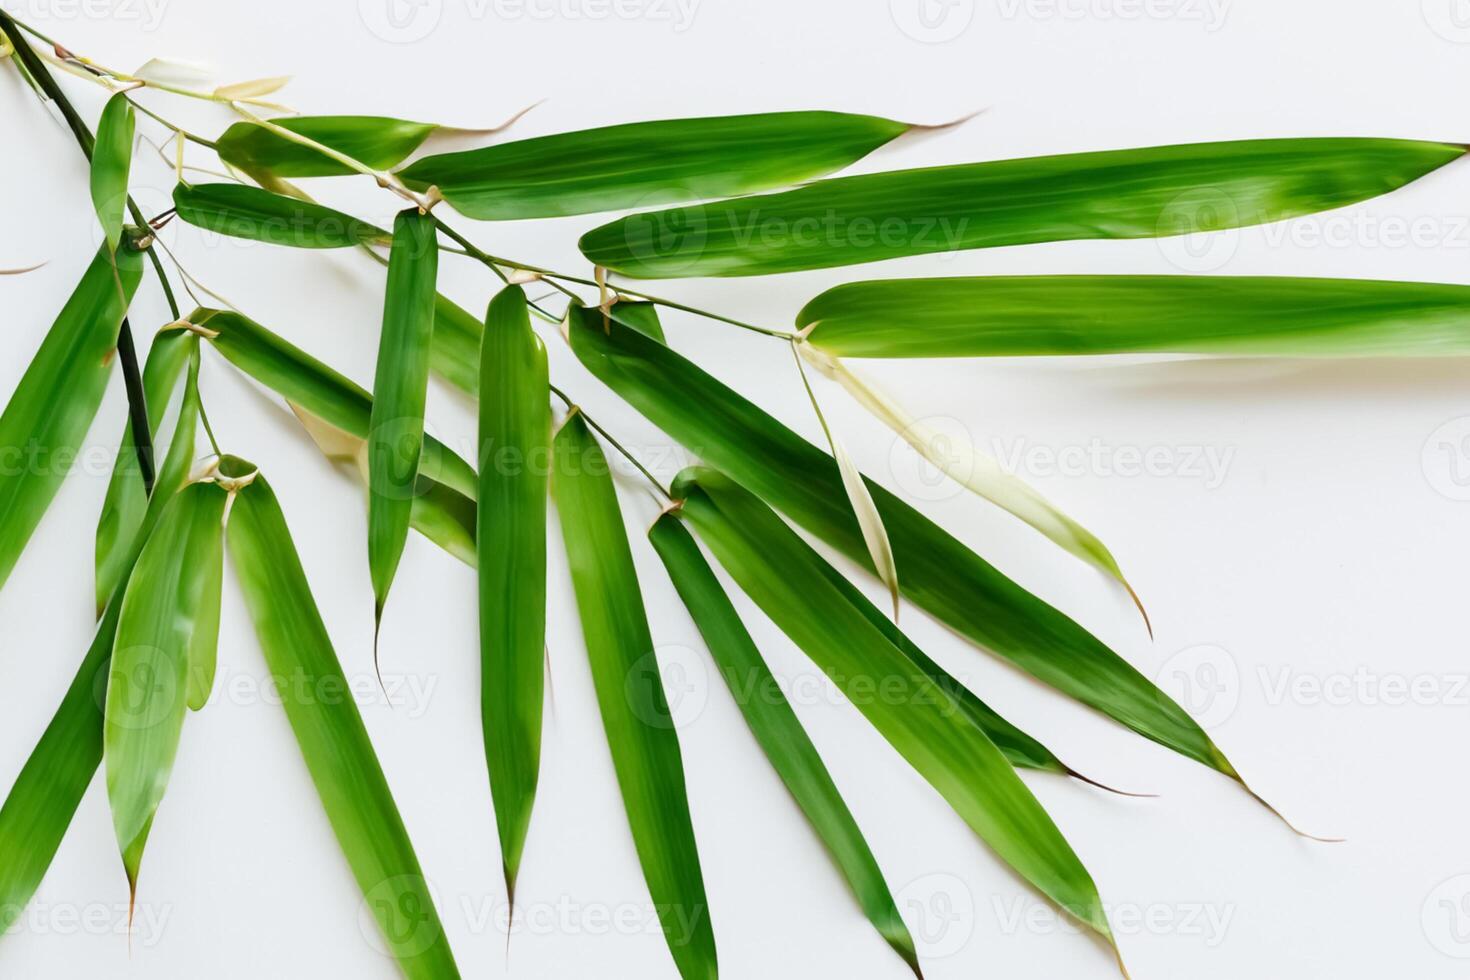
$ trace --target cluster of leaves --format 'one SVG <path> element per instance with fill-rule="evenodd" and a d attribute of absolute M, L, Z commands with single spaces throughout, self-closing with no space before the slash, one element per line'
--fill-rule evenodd
<path fill-rule="evenodd" d="M 871 850 L 796 714 L 781 698 L 738 696 L 770 672 L 705 553 L 839 686 L 880 680 L 905 696 L 853 699 L 868 720 L 1005 862 L 1042 894 L 1111 944 L 1115 940 L 1091 875 L 1016 770 L 1079 775 L 941 668 L 896 626 L 900 596 L 1026 673 L 1154 741 L 1246 785 L 1240 774 L 1189 715 L 1112 649 L 854 467 L 824 420 L 827 448 L 813 445 L 666 344 L 658 308 L 703 314 L 774 338 L 928 453 L 933 441 L 843 359 L 1146 352 L 1348 355 L 1465 353 L 1466 287 L 1409 283 L 1218 277 L 994 277 L 850 282 L 812 299 L 787 331 L 760 327 L 641 292 L 628 279 L 766 275 L 950 250 L 1076 239 L 1121 239 L 1209 231 L 1286 219 L 1385 194 L 1464 155 L 1460 144 L 1383 139 L 1282 139 L 1156 147 L 827 178 L 914 127 L 891 120 L 833 112 L 796 112 L 617 125 L 442 154 L 422 152 L 442 126 L 378 117 L 278 117 L 255 114 L 280 79 L 195 92 L 31 45 L 25 29 L 0 13 L 16 66 L 44 97 L 58 100 L 92 161 L 92 191 L 106 239 L 0 415 L 0 447 L 78 447 L 98 411 L 147 257 L 173 301 L 152 232 L 126 197 L 139 87 L 225 103 L 246 117 L 211 141 L 143 109 L 178 141 L 177 217 L 200 228 L 295 248 L 363 248 L 387 265 L 377 371 L 370 393 L 234 308 L 179 312 L 153 339 L 142 374 L 124 357 L 132 410 L 97 531 L 97 633 L 69 691 L 0 809 L 0 909 L 13 918 L 35 891 L 87 785 L 103 765 L 120 851 L 132 888 L 189 710 L 204 706 L 214 677 L 224 551 L 230 552 L 272 675 L 345 683 L 274 493 L 255 467 L 215 446 L 198 461 L 199 363 L 203 346 L 287 400 L 327 455 L 356 462 L 368 487 L 367 552 L 379 620 L 411 528 L 478 570 L 484 742 L 507 893 L 513 897 L 540 773 L 549 497 L 559 516 L 604 728 L 647 887 L 666 922 L 670 951 L 682 977 L 716 977 L 715 946 L 674 730 L 652 655 L 653 641 L 604 444 L 628 452 L 551 381 L 537 318 L 557 328 L 588 372 L 702 460 L 666 488 L 644 472 L 670 503 L 648 534 L 759 743 L 848 881 L 870 922 L 917 974 L 919 956 Z M 419 866 L 355 706 L 286 697 L 284 707 L 343 850 L 374 910 L 407 976 L 458 976 Z M 660 204 L 604 224 L 580 239 L 590 279 L 486 254 L 437 215 L 442 204 L 473 220 L 526 219 L 638 208 Z M 1096 537 L 970 446 L 933 459 L 961 482 L 1126 586 L 1116 560 Z M 0 583 L 9 573 L 57 491 L 61 474 L 24 468 L 0 476 Z M 431 372 L 479 400 L 479 458 L 468 462 L 424 433 L 425 394 Z M 409 203 L 389 231 L 314 202 L 294 180 L 364 175 Z M 440 252 L 467 254 L 505 281 L 481 320 L 436 292 Z M 95 143 L 51 78 L 47 63 L 112 88 Z M 890 618 L 795 530 L 788 520 L 881 578 L 896 604 Z M 199 184 L 185 180 L 185 141 L 212 149 L 234 180 Z M 178 421 L 155 478 L 151 459 L 162 407 L 178 399 Z M 533 278 L 566 297 L 558 314 L 526 296 Z M 392 922 L 406 909 L 427 911 L 427 921 Z M 598 302 L 584 306 L 575 286 L 597 288 Z"/>

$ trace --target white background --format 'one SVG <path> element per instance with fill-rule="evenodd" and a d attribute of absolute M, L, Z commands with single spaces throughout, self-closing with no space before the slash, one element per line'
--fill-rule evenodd
<path fill-rule="evenodd" d="M 872 363 L 869 370 L 918 414 L 950 418 L 1109 542 L 1151 608 L 1158 638 L 1150 644 L 1129 604 L 1097 574 L 983 502 L 936 487 L 890 434 L 828 385 L 819 391 L 858 462 L 893 487 L 925 494 L 925 509 L 1020 581 L 1074 616 L 1191 707 L 1257 789 L 1308 830 L 1350 838 L 1335 847 L 1299 840 L 1234 785 L 1042 689 L 910 609 L 904 625 L 940 661 L 1083 772 L 1163 798 L 1125 801 L 1055 777 L 1027 777 L 1098 880 L 1135 978 L 1463 976 L 1470 953 L 1470 844 L 1466 840 L 1466 545 L 1470 540 L 1470 371 L 1463 364 L 1134 361 Z M 1270 136 L 1363 135 L 1466 140 L 1470 13 L 1449 0 L 1151 0 L 942 0 L 921 20 L 915 0 L 709 0 L 610 7 L 420 0 L 394 30 L 382 3 L 6 0 L 6 7 L 99 61 L 127 69 L 163 53 L 212 62 L 224 81 L 293 73 L 285 98 L 304 112 L 372 113 L 484 127 L 543 97 L 515 133 L 532 135 L 637 119 L 819 107 L 936 123 L 990 107 L 963 128 L 889 148 L 858 165 L 864 170 L 1177 142 Z M 531 915 L 506 952 L 500 872 L 479 729 L 473 573 L 419 538 L 411 540 L 385 622 L 382 660 L 400 703 L 392 709 L 371 689 L 371 610 L 361 489 L 324 463 L 280 403 L 207 354 L 202 392 L 226 448 L 258 461 L 278 490 L 340 658 L 366 695 L 362 709 L 467 977 L 674 977 L 671 959 L 654 931 L 600 728 L 557 532 L 553 531 L 549 639 L 555 700 L 519 901 Z M 120 930 L 127 894 L 99 778 L 91 788 L 32 907 L 0 945 L 0 975 L 11 977 L 391 977 L 279 707 L 259 694 L 265 669 L 238 593 L 227 584 L 220 684 L 208 709 L 189 719 L 176 770 L 146 851 L 132 952 Z M 872 930 L 750 737 L 641 533 L 656 505 L 628 478 L 623 499 L 656 638 L 672 670 L 693 811 L 724 976 L 895 978 L 907 972 Z M 742 597 L 739 603 L 856 813 L 917 937 L 929 978 L 1106 978 L 1117 974 L 1103 947 L 1064 928 Z M 778 327 L 827 285 L 863 277 L 1005 273 L 1206 272 L 1470 281 L 1470 168 L 1454 164 L 1403 191 L 1352 209 L 1195 243 L 1081 243 L 986 251 L 759 280 L 677 282 L 664 293 Z M 50 260 L 41 272 L 4 280 L 0 391 L 7 395 L 95 247 L 84 165 L 70 140 L 8 68 L 1 71 L 0 268 Z M 0 597 L 0 782 L 9 785 L 59 701 L 90 638 L 93 528 L 107 479 L 94 464 L 70 478 Z M 174 226 L 165 237 L 192 273 L 254 316 L 365 384 L 372 378 L 382 274 L 359 254 L 294 252 L 225 241 Z M 705 320 L 666 316 L 671 343 L 812 437 L 819 434 L 783 347 Z M 605 215 L 537 223 L 458 224 L 498 252 L 583 273 L 573 242 Z M 596 385 L 552 336 L 553 377 L 670 476 L 680 463 L 658 433 Z M 434 431 L 461 448 L 474 433 L 471 406 L 437 384 L 430 398 Z M 451 259 L 441 285 L 470 309 L 481 310 L 493 287 L 486 270 Z M 381 224 L 398 204 L 377 188 L 337 182 L 320 193 Z M 148 151 L 136 168 L 144 207 L 161 211 L 171 175 Z M 124 423 L 117 377 L 88 442 L 112 446 Z M 142 342 L 166 316 L 151 284 L 133 311 Z M 227 121 L 170 100 L 153 105 L 212 134 Z M 74 84 L 87 115 L 100 109 L 100 92 Z"/>

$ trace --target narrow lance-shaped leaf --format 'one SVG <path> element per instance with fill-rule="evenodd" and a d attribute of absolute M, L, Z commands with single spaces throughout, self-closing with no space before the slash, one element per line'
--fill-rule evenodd
<path fill-rule="evenodd" d="M 538 783 L 542 729 L 546 610 L 546 532 L 551 429 L 547 354 L 531 327 L 525 293 L 514 284 L 501 291 L 489 305 L 484 334 L 479 407 L 480 485 L 478 500 L 485 519 L 479 522 L 478 561 L 483 735 L 507 891 L 513 903 L 516 877 L 522 855 Z"/>
<path fill-rule="evenodd" d="M 1309 138 L 1206 143 L 1029 158 L 873 174 L 819 181 L 789 192 L 632 215 L 591 231 L 580 240 L 583 253 L 593 264 L 639 278 L 760 275 L 853 264 L 914 255 L 1067 240 L 1152 238 L 1261 224 L 1348 205 L 1392 191 L 1466 154 L 1461 144 L 1372 138 Z"/>
<path fill-rule="evenodd" d="M 580 413 L 574 411 L 555 437 L 553 486 L 601 715 L 636 850 L 670 951 L 684 980 L 713 980 L 717 975 L 715 943 L 690 816 L 677 732 L 668 724 L 669 712 L 626 533 L 607 462 Z"/>
<path fill-rule="evenodd" d="M 124 424 L 120 445 L 98 522 L 96 533 L 96 603 L 98 617 L 123 575 L 124 566 L 148 505 L 148 497 L 138 468 L 131 424 Z M 162 408 L 168 401 L 197 342 L 190 334 L 182 330 L 165 330 L 156 335 L 148 352 L 142 375 L 146 404 L 150 406 L 149 418 L 150 436 L 157 439 L 163 415 Z"/>
<path fill-rule="evenodd" d="M 1115 558 L 1097 537 L 1061 511 L 1027 483 L 1004 470 L 994 458 L 977 449 L 960 434 L 935 432 L 874 386 L 859 377 L 841 361 L 804 342 L 797 345 L 802 357 L 826 376 L 838 382 L 856 401 L 900 436 L 925 459 L 956 482 L 1026 522 L 1072 554 L 1097 567 L 1120 583 L 1137 605 L 1147 626 L 1149 620 L 1140 600 L 1124 576 Z"/>
<path fill-rule="evenodd" d="M 438 252 L 434 218 L 411 207 L 398 214 L 390 256 L 367 445 L 369 477 L 368 554 L 375 599 L 375 665 L 378 659 L 376 638 L 387 596 L 407 539 L 414 496 L 417 492 L 435 308 Z"/>
<path fill-rule="evenodd" d="M 818 111 L 805 111 L 641 122 L 546 136 L 422 158 L 400 172 L 410 187 L 437 186 L 454 208 L 471 219 L 498 220 L 569 215 L 740 194 L 789 185 L 842 168 L 910 129 L 910 125 L 872 116 Z"/>
<path fill-rule="evenodd" d="M 228 236 L 299 248 L 340 248 L 369 243 L 387 243 L 391 238 L 384 230 L 334 209 L 244 184 L 222 183 L 180 184 L 175 187 L 173 198 L 179 217 L 187 223 Z"/>
<path fill-rule="evenodd" d="M 917 975 L 921 975 L 914 944 L 876 861 L 852 815 L 810 739 L 778 685 L 736 611 L 687 529 L 673 513 L 664 513 L 653 525 L 648 534 L 757 741 L 848 881 L 869 921 Z"/>
<path fill-rule="evenodd" d="M 1240 778 L 1226 758 L 1187 713 L 1132 666 L 1064 614 L 1036 598 L 893 494 L 870 482 L 869 487 L 893 545 L 901 589 L 912 601 L 972 640 L 1047 683 L 1155 741 L 1236 779 Z M 844 496 L 836 465 L 831 458 L 716 379 L 667 348 L 617 324 L 604 331 L 600 316 L 574 315 L 570 324 L 572 348 L 585 366 L 664 431 L 860 564 L 868 565 L 867 549 Z"/>
<path fill-rule="evenodd" d="M 682 511 L 727 570 L 766 613 L 844 692 L 867 719 L 1004 861 L 1060 907 L 1112 943 L 1114 938 L 1093 880 L 1059 830 L 995 745 L 971 722 L 949 694 L 927 677 L 825 578 L 811 558 L 808 547 L 765 504 L 724 475 L 703 467 L 681 472 L 672 491 L 683 503 Z M 885 691 L 883 698 L 868 696 L 876 688 Z"/>
<path fill-rule="evenodd" d="M 49 866 L 83 796 L 103 758 L 104 725 L 103 700 L 123 596 L 129 574 L 164 509 L 185 480 L 195 451 L 193 419 L 197 416 L 197 391 L 192 383 L 186 389 L 180 424 L 170 445 L 138 533 L 132 539 L 118 585 L 104 611 L 91 644 L 57 710 L 25 764 L 0 809 L 0 932 L 7 928 L 20 916 Z"/>
<path fill-rule="evenodd" d="M 8 463 L 0 473 L 0 586 L 6 580 L 65 477 L 100 406 L 110 372 L 122 319 L 142 273 L 142 255 L 127 243 L 113 255 L 103 245 L 51 327 L 0 416 L 0 454 Z"/>
<path fill-rule="evenodd" d="M 91 197 L 109 250 L 115 252 L 121 242 L 135 127 L 135 113 L 125 93 L 116 93 L 107 101 L 99 120 L 91 159 L 90 182 Z"/>
<path fill-rule="evenodd" d="M 104 750 L 108 792 L 118 844 L 123 853 L 130 889 L 136 894 L 138 865 L 145 837 L 164 794 L 179 744 L 187 699 L 190 650 L 205 601 L 210 568 L 221 564 L 225 491 L 210 483 L 197 483 L 174 495 L 141 553 L 123 599 L 106 694 Z"/>
<path fill-rule="evenodd" d="M 291 402 L 355 437 L 365 440 L 370 430 L 372 398 L 363 388 L 271 331 L 240 314 L 229 311 L 198 309 L 188 319 L 211 334 L 210 342 L 230 363 Z M 425 436 L 419 464 L 420 473 L 473 499 L 478 481 L 473 467 L 432 437 Z"/>
<path fill-rule="evenodd" d="M 1432 283 L 1275 277 L 1118 276 L 1022 276 L 873 281 L 839 286 L 814 298 L 797 316 L 812 345 L 833 355 L 882 358 L 1089 355 L 1150 352 L 1253 356 L 1347 357 L 1456 356 L 1470 353 L 1470 286 Z"/>
<path fill-rule="evenodd" d="M 431 124 L 374 116 L 315 116 L 274 120 L 276 125 L 317 142 L 377 170 L 387 170 L 395 166 L 420 146 L 437 127 Z M 312 147 L 291 140 L 253 122 L 239 122 L 230 126 L 217 140 L 217 151 L 222 159 L 241 169 L 267 171 L 277 177 L 290 178 L 349 175 L 355 173 L 350 167 Z"/>
<path fill-rule="evenodd" d="M 415 980 L 445 980 L 459 975 L 431 894 L 354 701 L 349 697 L 326 698 L 302 693 L 331 690 L 345 693 L 350 689 L 317 608 L 277 499 L 268 483 L 259 475 L 235 497 L 227 531 L 229 551 L 269 669 L 281 693 L 285 711 L 329 820 L 386 943 L 406 976 Z"/>

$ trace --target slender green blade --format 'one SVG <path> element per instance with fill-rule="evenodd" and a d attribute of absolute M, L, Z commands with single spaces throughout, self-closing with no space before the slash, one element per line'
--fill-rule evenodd
<path fill-rule="evenodd" d="M 125 562 L 148 505 L 148 498 L 137 463 L 131 424 L 124 424 L 120 445 L 97 525 L 95 549 L 96 581 L 96 602 L 98 617 L 123 575 Z M 163 415 L 162 408 L 169 400 L 196 342 L 190 334 L 180 329 L 157 333 L 149 350 L 142 377 L 146 404 L 152 407 L 149 413 L 150 436 L 156 440 Z"/>
<path fill-rule="evenodd" d="M 512 899 L 535 797 L 539 771 L 542 728 L 546 610 L 546 535 L 551 427 L 547 354 L 531 327 L 525 292 L 518 286 L 507 286 L 489 304 L 483 343 L 479 415 L 480 483 L 478 499 L 487 519 L 479 523 L 478 552 L 483 734 L 507 890 Z"/>
<path fill-rule="evenodd" d="M 259 475 L 235 497 L 227 531 L 229 549 L 268 667 L 281 693 L 284 708 L 329 820 L 387 944 L 407 977 L 440 980 L 459 976 L 432 897 L 357 708 L 351 698 L 323 698 L 309 695 L 314 691 L 347 691 L 348 685 L 314 601 L 278 501 L 268 483 Z"/>
<path fill-rule="evenodd" d="M 116 93 L 107 101 L 99 120 L 91 159 L 90 182 L 91 197 L 109 249 L 116 252 L 122 236 L 135 125 L 135 113 L 125 93 Z"/>
<path fill-rule="evenodd" d="M 713 980 L 718 975 L 714 939 L 687 799 L 677 732 L 666 723 L 669 712 L 627 537 L 607 462 L 580 413 L 575 411 L 555 436 L 553 485 L 600 711 L 637 853 L 670 950 L 684 980 Z"/>
<path fill-rule="evenodd" d="M 424 437 L 424 419 L 435 312 L 438 251 L 434 218 L 411 207 L 397 215 L 391 248 L 367 444 L 369 479 L 368 556 L 375 599 L 375 622 L 380 622 L 387 595 L 407 541 Z"/>
<path fill-rule="evenodd" d="M 734 607 L 688 531 L 674 513 L 662 514 L 648 534 L 758 743 L 842 871 L 870 922 L 916 974 L 921 974 L 914 943 L 867 842 L 800 721 L 784 696 Z"/>
<path fill-rule="evenodd" d="M 372 398 L 368 392 L 333 369 L 247 317 L 231 311 L 199 309 L 190 314 L 190 321 L 214 333 L 209 342 L 232 364 L 278 394 L 339 429 L 361 439 L 367 438 L 371 428 Z M 420 474 L 473 499 L 478 481 L 473 467 L 433 437 L 425 435 L 419 465 Z"/>
<path fill-rule="evenodd" d="M 633 301 L 622 301 L 611 306 L 610 317 L 661 343 L 667 342 L 657 310 L 657 305 L 651 302 Z"/>
<path fill-rule="evenodd" d="M 207 703 L 212 690 L 217 669 L 217 659 L 222 607 L 223 569 L 223 549 L 211 554 L 209 561 L 199 572 L 205 578 L 187 653 L 188 667 L 186 691 L 186 702 L 189 710 L 200 711 Z"/>
<path fill-rule="evenodd" d="M 173 198 L 179 217 L 187 223 L 228 236 L 260 241 L 281 246 L 316 249 L 349 247 L 369 243 L 383 243 L 390 240 L 386 231 L 344 213 L 321 205 L 246 185 L 226 183 L 180 184 L 175 187 Z"/>
<path fill-rule="evenodd" d="M 437 125 L 377 116 L 303 116 L 273 120 L 276 125 L 312 140 L 378 170 L 388 170 L 400 163 L 423 143 Z M 312 147 L 295 142 L 253 122 L 239 122 L 230 126 L 216 141 L 216 150 L 223 160 L 245 171 L 267 171 L 277 177 L 290 178 L 352 175 L 355 171 Z"/>
<path fill-rule="evenodd" d="M 197 388 L 192 370 L 180 414 L 181 422 L 172 441 L 140 527 L 130 543 L 119 582 L 105 610 L 91 644 L 65 696 L 14 783 L 0 811 L 0 934 L 21 915 L 49 866 L 81 800 L 103 758 L 104 726 L 103 700 L 125 587 L 130 573 L 168 502 L 185 481 L 194 450 L 194 420 L 197 415 Z"/>
<path fill-rule="evenodd" d="M 442 295 L 437 295 L 435 302 L 435 313 L 431 353 L 431 369 L 439 376 L 470 396 L 477 396 L 479 389 L 479 358 L 483 325 L 478 318 Z"/>
<path fill-rule="evenodd" d="M 799 326 L 815 325 L 808 338 L 813 345 L 832 354 L 856 357 L 960 357 L 1109 354 L 1137 352 L 1323 357 L 1410 356 L 1456 356 L 1470 353 L 1470 286 L 1432 283 L 1276 277 L 1119 276 L 1024 276 L 874 281 L 841 285 L 814 298 L 798 315 Z"/>
<path fill-rule="evenodd" d="M 1467 148 L 1458 144 L 1388 139 L 1338 138 L 1261 140 L 1194 144 L 1020 159 L 864 175 L 816 182 L 791 192 L 632 215 L 589 232 L 580 242 L 584 255 L 595 264 L 638 278 L 762 275 L 853 264 L 914 255 L 1065 240 L 1150 238 L 1255 225 L 1340 207 L 1392 191 L 1462 156 Z"/>
<path fill-rule="evenodd" d="M 727 570 L 777 625 L 839 686 L 880 733 L 931 784 L 1002 859 L 1052 901 L 1111 942 L 1113 937 L 1094 882 L 1064 837 L 1000 751 L 969 719 L 948 693 L 929 678 L 834 586 L 814 561 L 809 547 L 765 504 L 718 471 L 692 467 L 677 478 L 672 492 L 683 501 L 682 511 Z M 885 691 L 885 697 L 860 696 L 855 692 L 879 688 Z"/>
<path fill-rule="evenodd" d="M 0 586 L 5 582 L 64 479 L 101 404 L 116 347 L 120 324 L 142 275 L 142 255 L 127 244 L 113 254 L 103 245 L 52 325 L 0 416 L 0 456 L 9 462 L 0 472 Z"/>
<path fill-rule="evenodd" d="M 144 840 L 168 783 L 181 735 L 187 697 L 189 657 L 212 566 L 219 566 L 223 548 L 222 529 L 226 492 L 213 484 L 197 483 L 174 495 L 141 553 L 123 598 L 106 694 L 104 745 L 108 795 L 117 837 L 131 888 L 135 891 Z"/>
<path fill-rule="evenodd" d="M 748 193 L 788 185 L 840 169 L 908 130 L 910 125 L 876 117 L 823 111 L 803 111 L 640 122 L 548 136 L 421 158 L 400 173 L 410 187 L 438 186 L 448 202 L 465 216 L 486 221 L 571 215 Z"/>
<path fill-rule="evenodd" d="M 1157 742 L 1237 779 L 1236 771 L 1188 714 L 1137 670 L 1067 616 L 1025 590 L 899 498 L 869 481 L 869 486 L 893 546 L 902 590 L 912 601 L 972 640 L 1054 687 Z M 570 326 L 571 347 L 585 366 L 660 428 L 870 571 L 867 548 L 846 500 L 835 461 L 775 419 L 673 351 L 615 323 L 605 332 L 600 318 L 574 308 Z"/>

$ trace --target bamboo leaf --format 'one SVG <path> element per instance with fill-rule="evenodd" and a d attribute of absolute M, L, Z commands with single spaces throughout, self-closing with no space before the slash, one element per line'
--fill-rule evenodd
<path fill-rule="evenodd" d="M 912 601 L 973 641 L 1043 681 L 1151 739 L 1238 780 L 1232 765 L 1187 713 L 1132 666 L 1064 614 L 1029 593 L 903 501 L 870 481 L 868 485 L 893 545 L 901 588 Z M 843 494 L 835 461 L 744 398 L 669 349 L 615 323 L 605 332 L 600 318 L 573 309 L 570 343 L 584 366 L 668 434 L 790 516 L 793 520 L 859 563 L 868 563 L 867 549 Z"/>
<path fill-rule="evenodd" d="M 785 186 L 844 167 L 908 130 L 911 126 L 878 117 L 829 112 L 788 112 L 633 123 L 553 135 L 421 158 L 400 172 L 406 184 L 419 190 L 437 185 L 451 206 L 469 218 L 497 220 L 573 215 L 657 203 L 726 196 Z"/>
<path fill-rule="evenodd" d="M 826 354 L 805 342 L 797 345 L 802 357 L 828 377 L 838 382 L 855 400 L 889 427 L 935 467 L 977 495 L 996 504 L 1041 532 L 1068 552 L 1097 567 L 1120 583 L 1134 600 L 1147 625 L 1148 618 L 1138 597 L 1123 575 L 1115 558 L 1096 536 L 1059 510 L 1035 489 L 1003 469 L 994 458 L 976 449 L 968 440 L 959 435 L 947 434 L 942 437 L 906 412 L 897 403 L 849 369 L 841 360 Z"/>
<path fill-rule="evenodd" d="M 591 263 L 637 278 L 762 275 L 853 264 L 914 255 L 1065 240 L 1147 238 L 1217 230 L 1266 223 L 1352 204 L 1396 189 L 1462 156 L 1467 149 L 1459 144 L 1387 139 L 1275 139 L 1158 147 L 978 163 L 848 177 L 817 182 L 784 193 L 636 214 L 592 230 L 580 240 L 583 253 Z"/>
<path fill-rule="evenodd" d="M 223 85 L 216 88 L 213 93 L 216 99 L 230 101 L 245 101 L 260 98 L 274 93 L 285 87 L 291 80 L 291 76 L 276 76 Z"/>
<path fill-rule="evenodd" d="M 96 534 L 96 602 L 98 617 L 123 575 L 127 557 L 148 505 L 148 497 L 137 464 L 131 424 L 125 423 L 118 452 L 98 522 Z M 149 418 L 150 436 L 156 440 L 163 415 L 162 408 L 168 401 L 197 342 L 191 334 L 181 330 L 164 330 L 156 335 L 148 352 L 142 375 L 146 404 L 150 406 Z"/>
<path fill-rule="evenodd" d="M 125 588 L 132 569 L 167 504 L 186 479 L 194 451 L 194 420 L 197 416 L 196 374 L 191 370 L 178 425 L 138 532 L 132 537 L 119 581 L 98 625 L 92 642 L 62 701 L 14 783 L 0 811 L 0 933 L 21 915 L 49 866 L 85 792 L 103 758 L 104 727 L 103 698 Z"/>
<path fill-rule="evenodd" d="M 740 586 L 848 696 L 870 722 L 1009 866 L 1065 911 L 1113 944 L 1113 936 L 1094 882 L 1068 843 L 995 745 L 966 716 L 952 697 L 925 675 L 826 579 L 806 546 L 764 503 L 722 474 L 705 468 L 690 468 L 676 479 L 673 492 L 685 515 Z M 881 683 L 886 696 L 875 698 L 859 694 Z"/>
<path fill-rule="evenodd" d="M 478 318 L 442 295 L 436 295 L 435 314 L 431 350 L 431 367 L 434 373 L 472 397 L 479 393 L 479 358 L 483 325 Z"/>
<path fill-rule="evenodd" d="M 173 198 L 179 217 L 186 222 L 224 235 L 298 248 L 339 248 L 371 243 L 387 243 L 390 239 L 388 233 L 368 223 L 328 207 L 243 184 L 224 183 L 180 184 L 175 187 Z"/>
<path fill-rule="evenodd" d="M 142 255 L 127 244 L 112 255 L 105 246 L 99 251 L 51 327 L 0 416 L 0 454 L 12 462 L 0 474 L 0 586 L 6 580 L 65 477 L 101 404 L 122 319 L 142 273 Z"/>
<path fill-rule="evenodd" d="M 417 490 L 424 433 L 424 413 L 430 364 L 430 345 L 434 323 L 438 256 L 437 239 L 433 218 L 411 207 L 397 216 L 391 250 L 367 444 L 369 475 L 368 555 L 375 600 L 375 663 L 377 627 L 409 532 L 413 498 Z"/>
<path fill-rule="evenodd" d="M 223 549 L 211 554 L 209 562 L 202 567 L 203 587 L 187 655 L 187 675 L 186 704 L 191 711 L 199 711 L 206 705 L 212 692 L 217 668 L 217 656 L 221 617 L 223 578 Z"/>
<path fill-rule="evenodd" d="M 630 327 L 660 343 L 666 343 L 666 339 L 655 303 L 623 300 L 614 304 L 609 311 L 611 318 Z"/>
<path fill-rule="evenodd" d="M 812 326 L 808 342 L 829 354 L 856 357 L 959 357 L 1111 354 L 1137 352 L 1316 357 L 1451 356 L 1470 353 L 1465 311 L 1470 308 L 1470 286 L 1431 283 L 1274 277 L 1120 276 L 1022 276 L 860 282 L 837 287 L 813 299 L 799 314 L 798 323 Z"/>
<path fill-rule="evenodd" d="M 108 792 L 118 844 L 123 855 L 130 888 L 136 894 L 138 864 L 149 827 L 164 794 L 178 748 L 186 706 L 190 652 L 205 599 L 210 567 L 219 566 L 223 550 L 222 530 L 226 493 L 212 484 L 196 483 L 173 496 L 141 554 L 123 598 L 106 695 L 104 749 Z"/>
<path fill-rule="evenodd" d="M 810 739 L 691 535 L 674 513 L 665 512 L 653 525 L 648 534 L 757 741 L 845 876 L 869 921 L 918 976 L 922 976 L 913 942 L 876 861 L 852 815 Z"/>
<path fill-rule="evenodd" d="M 135 113 L 125 94 L 117 93 L 109 98 L 99 119 L 91 161 L 90 182 L 91 197 L 109 249 L 115 252 L 121 242 L 135 126 Z"/>
<path fill-rule="evenodd" d="M 551 421 L 547 352 L 532 330 L 525 293 L 519 286 L 508 286 L 492 300 L 487 315 L 481 364 L 479 500 L 487 519 L 479 524 L 478 554 L 483 733 L 507 892 L 512 902 L 538 782 L 542 728 L 546 608 L 546 533 Z"/>
<path fill-rule="evenodd" d="M 214 334 L 209 341 L 232 364 L 287 400 L 359 439 L 366 439 L 370 430 L 372 399 L 368 392 L 333 369 L 247 317 L 231 311 L 200 309 L 190 314 L 190 321 Z M 478 480 L 472 467 L 432 436 L 425 435 L 419 467 L 420 474 L 474 499 Z"/>
<path fill-rule="evenodd" d="M 714 980 L 717 974 L 714 938 L 687 801 L 680 749 L 675 729 L 655 722 L 668 717 L 667 703 L 657 669 L 650 669 L 655 653 L 624 525 L 606 460 L 580 413 L 574 411 L 555 437 L 553 485 L 598 702 L 636 849 L 667 943 L 684 980 Z"/>
<path fill-rule="evenodd" d="M 258 476 L 236 495 L 227 530 L 229 550 L 269 669 L 281 694 L 286 713 L 331 825 L 389 948 L 408 977 L 438 980 L 460 976 L 431 895 L 354 701 L 349 697 L 321 698 L 309 692 L 349 689 L 315 603 L 277 499 L 265 479 Z"/>
<path fill-rule="evenodd" d="M 437 125 L 376 116 L 313 116 L 274 120 L 276 125 L 344 154 L 376 170 L 388 170 L 402 162 L 437 129 Z M 351 175 L 352 169 L 311 147 L 292 141 L 254 123 L 240 122 L 230 126 L 217 140 L 217 151 L 222 159 L 244 170 L 268 171 L 277 177 L 290 178 Z"/>

